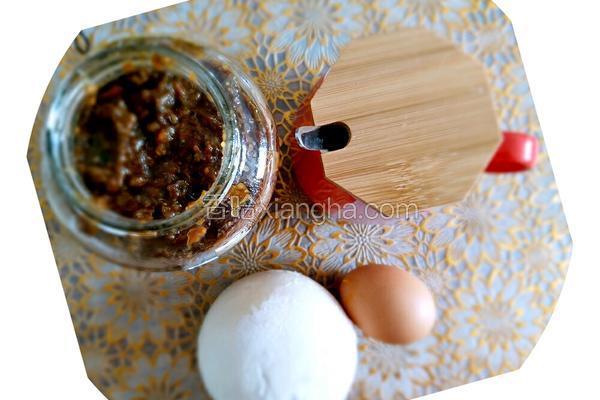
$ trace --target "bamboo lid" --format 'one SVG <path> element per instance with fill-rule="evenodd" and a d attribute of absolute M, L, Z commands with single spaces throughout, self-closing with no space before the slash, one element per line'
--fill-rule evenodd
<path fill-rule="evenodd" d="M 338 122 L 346 123 L 352 136 L 344 148 L 321 154 L 326 177 L 365 202 L 381 207 L 385 204 L 412 204 L 422 209 L 452 203 L 462 199 L 485 168 L 500 143 L 500 134 L 485 72 L 480 62 L 464 53 L 453 44 L 424 29 L 407 29 L 356 40 L 343 49 L 339 60 L 332 68 L 312 99 L 311 104 L 315 126 L 323 126 Z"/>

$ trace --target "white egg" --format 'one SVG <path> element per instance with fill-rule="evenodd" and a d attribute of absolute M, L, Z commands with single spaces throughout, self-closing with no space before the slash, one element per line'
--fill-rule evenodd
<path fill-rule="evenodd" d="M 207 314 L 200 331 L 198 341 L 198 360 L 200 372 L 209 394 L 216 400 L 345 400 L 354 379 L 357 362 L 357 338 L 352 324 L 335 298 L 321 286 L 312 280 L 298 273 L 283 271 L 268 271 L 252 275 L 233 284 L 220 295 Z"/>

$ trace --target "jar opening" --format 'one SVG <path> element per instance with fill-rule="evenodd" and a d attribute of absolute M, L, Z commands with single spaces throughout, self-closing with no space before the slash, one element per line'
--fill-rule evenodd
<path fill-rule="evenodd" d="M 41 138 L 45 149 L 42 172 L 46 197 L 58 221 L 86 248 L 119 265 L 148 270 L 192 269 L 207 264 L 230 249 L 247 235 L 266 211 L 275 185 L 277 158 L 275 125 L 267 104 L 259 90 L 237 65 L 217 51 L 175 38 L 145 36 L 119 40 L 91 54 L 65 79 L 59 77 L 45 122 L 46 132 Z M 213 114 L 220 117 L 223 143 L 221 163 L 211 186 L 197 201 L 193 201 L 198 190 L 187 192 L 191 206 L 168 218 L 147 220 L 126 217 L 131 214 L 114 212 L 115 208 L 98 206 L 90 194 L 98 194 L 97 186 L 88 190 L 90 182 L 83 180 L 74 156 L 73 138 L 82 139 L 76 122 L 85 98 L 91 98 L 85 88 L 99 88 L 94 99 L 105 93 L 102 86 L 123 74 L 123 70 L 147 66 L 152 67 L 156 55 L 172 61 L 159 66 L 175 76 L 184 77 L 194 82 L 211 101 Z M 107 118 L 111 134 L 117 136 L 121 132 L 115 119 Z M 137 110 L 124 94 L 115 99 L 125 101 L 128 112 Z M 141 133 L 152 132 L 143 116 L 135 115 L 147 130 Z M 146 150 L 151 151 L 157 143 L 151 142 Z M 182 161 L 179 165 L 185 170 L 188 164 Z M 99 180 L 104 185 L 111 180 Z M 131 131 L 135 140 L 138 132 Z M 174 141 L 182 138 L 175 134 Z M 110 110 L 116 105 L 110 102 Z"/>
<path fill-rule="evenodd" d="M 51 107 L 49 117 L 49 147 L 52 171 L 65 195 L 76 211 L 115 233 L 149 233 L 154 235 L 158 232 L 186 228 L 196 223 L 198 219 L 208 215 L 209 211 L 220 204 L 232 185 L 240 164 L 241 154 L 240 132 L 237 128 L 236 114 L 231 111 L 234 107 L 223 93 L 223 84 L 213 74 L 188 55 L 155 39 L 151 41 L 141 38 L 119 42 L 88 59 L 65 81 L 56 100 Z M 222 122 L 222 156 L 220 164 L 212 166 L 218 171 L 213 182 L 196 200 L 192 201 L 181 211 L 165 218 L 142 220 L 125 216 L 113 210 L 100 206 L 85 183 L 77 167 L 75 158 L 74 135 L 82 110 L 91 92 L 137 69 L 158 70 L 166 71 L 173 76 L 189 80 L 214 104 L 219 118 Z"/>

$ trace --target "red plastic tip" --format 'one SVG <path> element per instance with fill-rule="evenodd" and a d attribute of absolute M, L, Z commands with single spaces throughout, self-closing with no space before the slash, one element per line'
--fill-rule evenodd
<path fill-rule="evenodd" d="M 489 173 L 516 173 L 526 171 L 531 169 L 536 165 L 538 156 L 539 146 L 538 139 L 534 136 L 523 133 L 511 132 L 503 132 L 503 141 L 486 170 Z"/>

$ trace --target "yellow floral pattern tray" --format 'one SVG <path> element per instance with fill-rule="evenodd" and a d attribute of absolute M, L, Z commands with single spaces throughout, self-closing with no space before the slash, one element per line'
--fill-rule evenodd
<path fill-rule="evenodd" d="M 518 368 L 538 340 L 555 306 L 568 266 L 571 241 L 510 21 L 490 0 L 201 0 L 185 3 L 83 31 L 68 50 L 49 87 L 36 120 L 29 151 L 30 163 L 87 371 L 94 384 L 110 399 L 178 399 L 207 398 L 196 370 L 195 339 L 204 314 L 219 293 L 233 281 L 251 273 L 272 268 L 286 268 L 299 271 L 332 288 L 344 273 L 365 262 L 387 263 L 412 271 L 428 284 L 436 296 L 440 317 L 433 335 L 409 347 L 387 345 L 360 338 L 360 366 L 351 399 L 409 399 Z M 270 215 L 234 250 L 209 266 L 193 272 L 149 273 L 123 269 L 81 249 L 55 220 L 46 201 L 40 170 L 42 154 L 38 142 L 54 84 L 71 71 L 86 55 L 113 39 L 136 34 L 169 34 L 217 47 L 237 60 L 263 90 L 277 122 L 282 164 L 274 202 L 303 202 L 306 198 L 293 182 L 289 152 L 293 120 L 298 107 L 338 55 L 340 48 L 356 37 L 395 29 L 401 26 L 423 26 L 452 41 L 479 59 L 487 69 L 501 129 L 531 132 L 542 141 L 540 163 L 531 173 L 482 177 L 470 195 L 460 204 L 434 210 L 406 222 L 368 225 L 330 221 L 319 225 L 305 217 L 292 220 Z"/>

